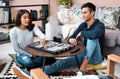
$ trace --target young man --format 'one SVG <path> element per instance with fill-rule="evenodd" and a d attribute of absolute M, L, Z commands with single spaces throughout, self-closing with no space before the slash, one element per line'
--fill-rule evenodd
<path fill-rule="evenodd" d="M 77 45 L 77 41 L 76 39 L 78 35 L 81 35 L 84 39 L 84 44 L 86 48 L 84 52 L 77 55 L 79 61 L 80 67 L 80 71 L 85 72 L 86 70 L 87 65 L 88 63 L 91 64 L 99 64 L 103 61 L 103 57 L 101 53 L 102 49 L 103 49 L 104 43 L 105 28 L 104 24 L 99 21 L 99 20 L 94 18 L 96 8 L 95 5 L 89 2 L 84 4 L 83 4 L 81 8 L 82 12 L 82 16 L 85 22 L 81 23 L 74 33 L 69 37 L 68 41 L 72 44 Z M 52 64 L 47 66 L 45 66 L 45 72 L 48 74 L 54 73 L 60 70 L 71 67 L 77 66 L 77 62 L 74 56 L 71 56 L 71 57 L 64 59 L 59 60 Z"/>
<path fill-rule="evenodd" d="M 76 38 L 78 34 L 82 36 L 84 39 L 84 44 L 86 47 L 86 49 L 84 53 L 84 58 L 80 68 L 81 71 L 85 72 L 87 64 L 89 63 L 94 64 L 99 64 L 103 59 L 102 55 L 101 55 L 104 44 L 104 43 L 105 27 L 103 23 L 102 23 L 97 19 L 94 18 L 96 8 L 95 5 L 89 2 L 85 4 L 81 7 L 82 12 L 82 16 L 85 22 L 81 24 L 70 38 L 69 41 L 72 44 L 77 44 L 77 42 Z M 78 56 L 79 58 L 79 55 Z"/>
<path fill-rule="evenodd" d="M 85 22 L 84 22 L 81 24 L 80 25 L 73 34 L 74 35 L 71 35 L 68 41 L 72 44 L 77 45 L 77 41 L 76 39 L 78 35 L 81 35 L 84 39 L 84 44 L 86 48 L 84 52 L 77 55 L 79 61 L 80 67 L 80 71 L 85 72 L 86 70 L 87 65 L 88 63 L 91 64 L 100 64 L 103 60 L 102 54 L 101 53 L 103 46 L 104 42 L 105 28 L 104 24 L 99 21 L 99 20 L 94 18 L 96 8 L 95 5 L 89 2 L 84 4 L 83 4 L 82 8 L 81 6 L 82 14 L 83 18 Z M 45 70 L 43 71 L 47 74 L 52 74 L 63 69 L 71 67 L 77 66 L 77 62 L 75 58 L 75 56 L 71 56 L 71 57 L 64 59 L 57 60 L 56 62 L 50 65 L 46 66 L 45 65 Z"/>

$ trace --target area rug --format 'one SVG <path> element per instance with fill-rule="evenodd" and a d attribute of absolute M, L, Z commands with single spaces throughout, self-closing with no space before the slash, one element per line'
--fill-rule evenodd
<path fill-rule="evenodd" d="M 12 70 L 13 66 L 15 66 L 16 65 L 14 61 L 10 61 L 6 63 L 4 67 L 0 73 L 0 79 L 19 79 L 14 73 Z M 72 76 L 50 76 L 50 79 L 57 79 L 70 78 Z"/>
<path fill-rule="evenodd" d="M 12 68 L 13 68 L 13 66 L 15 66 L 16 65 L 14 61 L 10 61 L 5 64 L 4 68 L 2 69 L 2 71 L 0 72 L 0 79 L 20 79 L 13 73 Z M 63 79 L 63 78 L 70 78 L 70 77 L 76 76 L 76 74 L 70 71 L 69 72 L 71 73 L 71 75 L 65 75 L 65 73 L 66 71 L 63 72 L 63 73 L 61 73 L 62 75 L 52 75 L 52 76 L 50 76 L 50 79 Z M 68 72 L 68 71 L 67 72 Z M 64 75 L 65 75 L 65 76 Z"/>
<path fill-rule="evenodd" d="M 2 63 L 4 64 L 0 64 L 0 74 L 2 72 L 6 64 L 7 63 Z"/>
<path fill-rule="evenodd" d="M 7 62 L 5 66 L 1 72 L 0 75 L 0 79 L 20 79 L 13 73 L 12 68 L 15 64 L 16 63 L 12 61 L 8 61 L 10 62 Z"/>

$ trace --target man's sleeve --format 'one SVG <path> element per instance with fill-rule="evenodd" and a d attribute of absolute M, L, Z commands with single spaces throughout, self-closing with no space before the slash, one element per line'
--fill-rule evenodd
<path fill-rule="evenodd" d="M 69 38 L 69 39 L 72 38 L 76 38 L 76 36 L 80 33 L 82 29 L 81 30 L 82 25 L 79 25 L 79 26 Z"/>

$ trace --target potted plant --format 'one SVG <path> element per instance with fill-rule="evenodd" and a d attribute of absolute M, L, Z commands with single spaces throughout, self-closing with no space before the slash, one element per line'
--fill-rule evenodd
<path fill-rule="evenodd" d="M 71 3 L 72 5 L 72 0 L 56 0 L 56 2 L 59 7 L 63 7 L 66 8 L 70 7 Z"/>

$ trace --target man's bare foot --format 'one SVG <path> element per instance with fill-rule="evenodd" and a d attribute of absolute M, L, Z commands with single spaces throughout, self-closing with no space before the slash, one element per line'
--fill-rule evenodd
<path fill-rule="evenodd" d="M 87 67 L 88 61 L 88 59 L 86 58 L 84 58 L 83 62 L 80 68 L 81 71 L 84 72 L 85 72 Z"/>
<path fill-rule="evenodd" d="M 32 79 L 49 79 L 48 75 L 41 70 L 43 69 L 37 68 L 33 68 L 35 69 L 31 69 L 30 72 Z"/>

